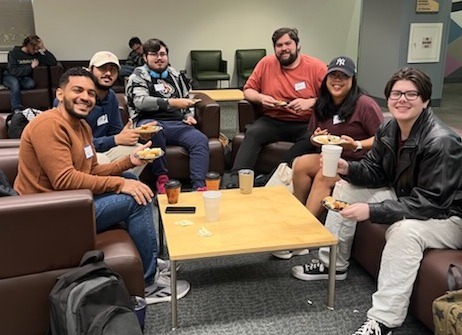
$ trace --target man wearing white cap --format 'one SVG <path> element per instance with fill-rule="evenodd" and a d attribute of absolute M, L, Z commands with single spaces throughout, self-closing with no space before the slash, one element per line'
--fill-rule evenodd
<path fill-rule="evenodd" d="M 93 131 L 94 140 L 93 141 L 98 157 L 98 162 L 102 163 L 106 163 L 114 161 L 123 156 L 128 155 L 133 151 L 133 147 L 137 145 L 140 137 L 139 132 L 132 128 L 132 122 L 130 119 L 124 127 L 120 114 L 118 98 L 115 93 L 111 88 L 117 79 L 120 69 L 120 64 L 118 58 L 112 52 L 106 51 L 99 51 L 92 56 L 89 65 L 89 69 L 95 77 L 97 81 L 97 97 L 96 104 L 93 110 L 86 119 Z M 145 166 L 143 165 L 130 170 L 138 176 L 140 175 Z"/>

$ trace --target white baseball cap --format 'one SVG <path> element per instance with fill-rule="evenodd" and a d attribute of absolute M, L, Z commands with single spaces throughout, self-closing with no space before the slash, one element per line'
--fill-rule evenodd
<path fill-rule="evenodd" d="M 89 65 L 90 69 L 93 66 L 100 67 L 106 64 L 111 63 L 117 65 L 117 66 L 120 71 L 120 64 L 118 59 L 116 55 L 115 56 L 112 52 L 106 51 L 100 51 L 96 53 L 95 53 L 91 59 Z"/>

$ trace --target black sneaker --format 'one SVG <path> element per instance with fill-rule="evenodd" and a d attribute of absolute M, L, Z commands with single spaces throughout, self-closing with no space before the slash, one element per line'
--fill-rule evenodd
<path fill-rule="evenodd" d="M 296 266 L 292 267 L 292 275 L 297 278 L 301 280 L 309 281 L 318 280 L 328 280 L 328 268 L 321 262 L 317 259 L 312 259 L 310 263 L 304 265 Z M 335 280 L 345 280 L 347 276 L 347 271 L 336 271 Z"/>
<path fill-rule="evenodd" d="M 392 335 L 392 329 L 387 327 L 384 325 L 374 320 L 370 319 L 368 319 L 356 332 L 351 335 Z"/>

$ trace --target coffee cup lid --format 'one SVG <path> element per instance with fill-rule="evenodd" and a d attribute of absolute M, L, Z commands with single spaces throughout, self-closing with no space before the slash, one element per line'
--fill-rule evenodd
<path fill-rule="evenodd" d="M 206 177 L 207 179 L 211 179 L 215 180 L 216 179 L 220 179 L 220 174 L 218 172 L 212 171 L 210 171 L 206 173 Z"/>
<path fill-rule="evenodd" d="M 165 185 L 165 188 L 175 188 L 179 186 L 181 186 L 181 182 L 177 180 L 173 179 L 169 180 Z"/>

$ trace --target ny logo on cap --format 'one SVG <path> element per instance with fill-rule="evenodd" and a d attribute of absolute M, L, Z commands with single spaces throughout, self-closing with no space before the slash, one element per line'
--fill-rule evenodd
<path fill-rule="evenodd" d="M 339 66 L 345 66 L 345 58 L 338 58 L 336 62 L 336 65 Z"/>

